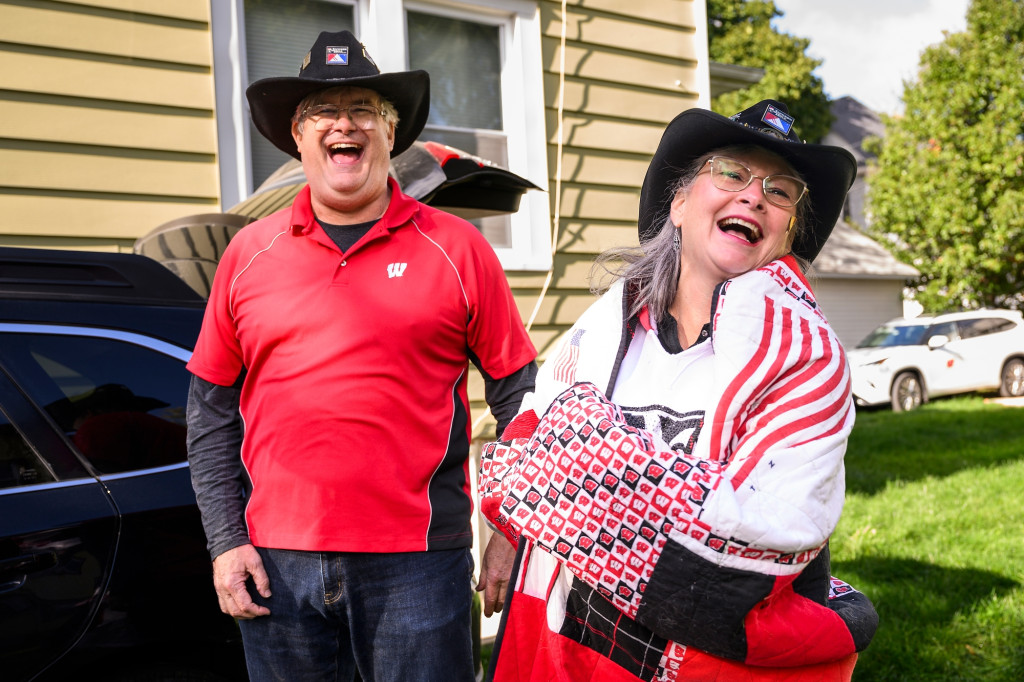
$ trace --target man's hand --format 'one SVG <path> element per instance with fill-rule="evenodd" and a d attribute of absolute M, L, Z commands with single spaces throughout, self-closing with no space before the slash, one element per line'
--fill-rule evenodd
<path fill-rule="evenodd" d="M 503 605 L 515 558 L 516 549 L 502 533 L 493 533 L 486 547 L 481 562 L 480 578 L 475 590 L 483 592 L 483 614 L 488 617 L 502 611 Z"/>
<path fill-rule="evenodd" d="M 214 585 L 221 609 L 224 613 L 239 619 L 249 619 L 270 614 L 269 609 L 253 602 L 248 592 L 246 585 L 248 578 L 252 578 L 259 594 L 268 599 L 271 595 L 269 580 L 260 556 L 252 544 L 246 544 L 231 549 L 217 556 L 213 562 Z"/>

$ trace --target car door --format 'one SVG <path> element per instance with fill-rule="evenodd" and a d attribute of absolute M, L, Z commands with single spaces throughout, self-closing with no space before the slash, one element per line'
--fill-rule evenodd
<path fill-rule="evenodd" d="M 62 441 L 95 477 L 94 481 L 117 512 L 117 557 L 106 573 L 106 583 L 93 589 L 100 594 L 91 626 L 74 651 L 77 656 L 112 647 L 155 643 L 167 652 L 202 639 L 223 642 L 236 633 L 233 621 L 220 613 L 212 587 L 210 561 L 186 462 L 185 411 L 190 375 L 184 366 L 191 351 L 146 335 L 114 329 L 10 324 L 0 353 L 21 358 L 12 373 L 56 427 Z M 63 589 L 50 584 L 50 591 Z"/>
<path fill-rule="evenodd" d="M 957 345 L 959 338 L 957 328 L 954 322 L 934 323 L 921 340 L 926 345 L 921 350 L 921 367 L 929 395 L 943 395 L 959 391 L 965 367 L 964 359 Z M 930 340 L 940 335 L 946 337 L 944 345 L 932 347 L 928 346 Z"/>
<path fill-rule="evenodd" d="M 953 344 L 953 349 L 962 358 L 959 388 L 964 391 L 997 388 L 1000 382 L 1002 366 L 1006 358 L 1014 351 L 1012 335 L 1007 333 L 1016 327 L 1012 321 L 1002 317 L 992 316 L 980 316 L 958 321 L 960 340 Z"/>
<path fill-rule="evenodd" d="M 11 381 L 0 357 L 0 667 L 6 680 L 26 680 L 56 661 L 78 641 L 94 617 L 108 581 L 118 538 L 118 517 L 114 505 L 101 483 L 87 470 L 48 421 Z"/>

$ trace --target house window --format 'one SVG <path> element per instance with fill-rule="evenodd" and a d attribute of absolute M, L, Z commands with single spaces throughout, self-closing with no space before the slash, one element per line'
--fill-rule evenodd
<path fill-rule="evenodd" d="M 508 141 L 502 125 L 501 50 L 500 25 L 410 10 L 406 13 L 410 68 L 426 70 L 429 74 L 445 74 L 439 83 L 432 78 L 430 117 L 420 139 L 436 141 L 468 152 L 508 168 Z M 476 218 L 472 220 L 495 247 L 512 247 L 511 218 L 505 215 Z"/>
<path fill-rule="evenodd" d="M 246 63 L 249 83 L 268 77 L 297 75 L 304 55 L 321 31 L 355 31 L 354 9 L 351 5 L 313 0 L 244 0 L 245 24 Z M 257 187 L 279 167 L 291 157 L 275 147 L 257 131 L 250 119 L 249 128 L 251 163 L 253 187 Z"/>
<path fill-rule="evenodd" d="M 431 114 L 421 139 L 442 142 L 501 165 L 543 187 L 547 187 L 547 158 L 539 11 L 534 0 L 473 0 L 461 3 L 402 0 L 235 0 L 211 4 L 223 205 L 225 210 L 244 198 L 288 156 L 271 146 L 251 125 L 244 95 L 246 86 L 259 78 L 297 74 L 299 62 L 320 31 L 352 30 L 359 37 L 383 72 L 424 68 L 431 76 Z M 483 217 L 472 220 L 492 244 L 506 269 L 547 269 L 551 263 L 548 194 L 535 190 L 525 193 L 516 214 Z"/>

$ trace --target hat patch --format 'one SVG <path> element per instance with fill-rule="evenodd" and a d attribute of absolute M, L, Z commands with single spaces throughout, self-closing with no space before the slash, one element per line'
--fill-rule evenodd
<path fill-rule="evenodd" d="M 788 135 L 793 125 L 795 119 L 772 105 L 768 105 L 764 114 L 761 120 L 770 126 L 779 131 L 784 135 Z"/>
<path fill-rule="evenodd" d="M 342 65 L 347 66 L 349 62 L 349 50 L 348 46 L 326 46 L 326 63 L 329 65 Z"/>

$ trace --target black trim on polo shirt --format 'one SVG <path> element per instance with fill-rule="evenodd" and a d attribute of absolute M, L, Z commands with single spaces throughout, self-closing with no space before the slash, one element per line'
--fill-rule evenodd
<path fill-rule="evenodd" d="M 454 549 L 471 546 L 473 537 L 469 521 L 472 511 L 472 499 L 464 493 L 468 485 L 464 464 L 470 455 L 470 445 L 467 435 L 470 416 L 459 394 L 459 382 L 455 382 L 449 396 L 453 406 L 446 452 L 429 483 L 427 492 L 430 508 L 430 520 L 427 532 L 427 551 Z"/>

